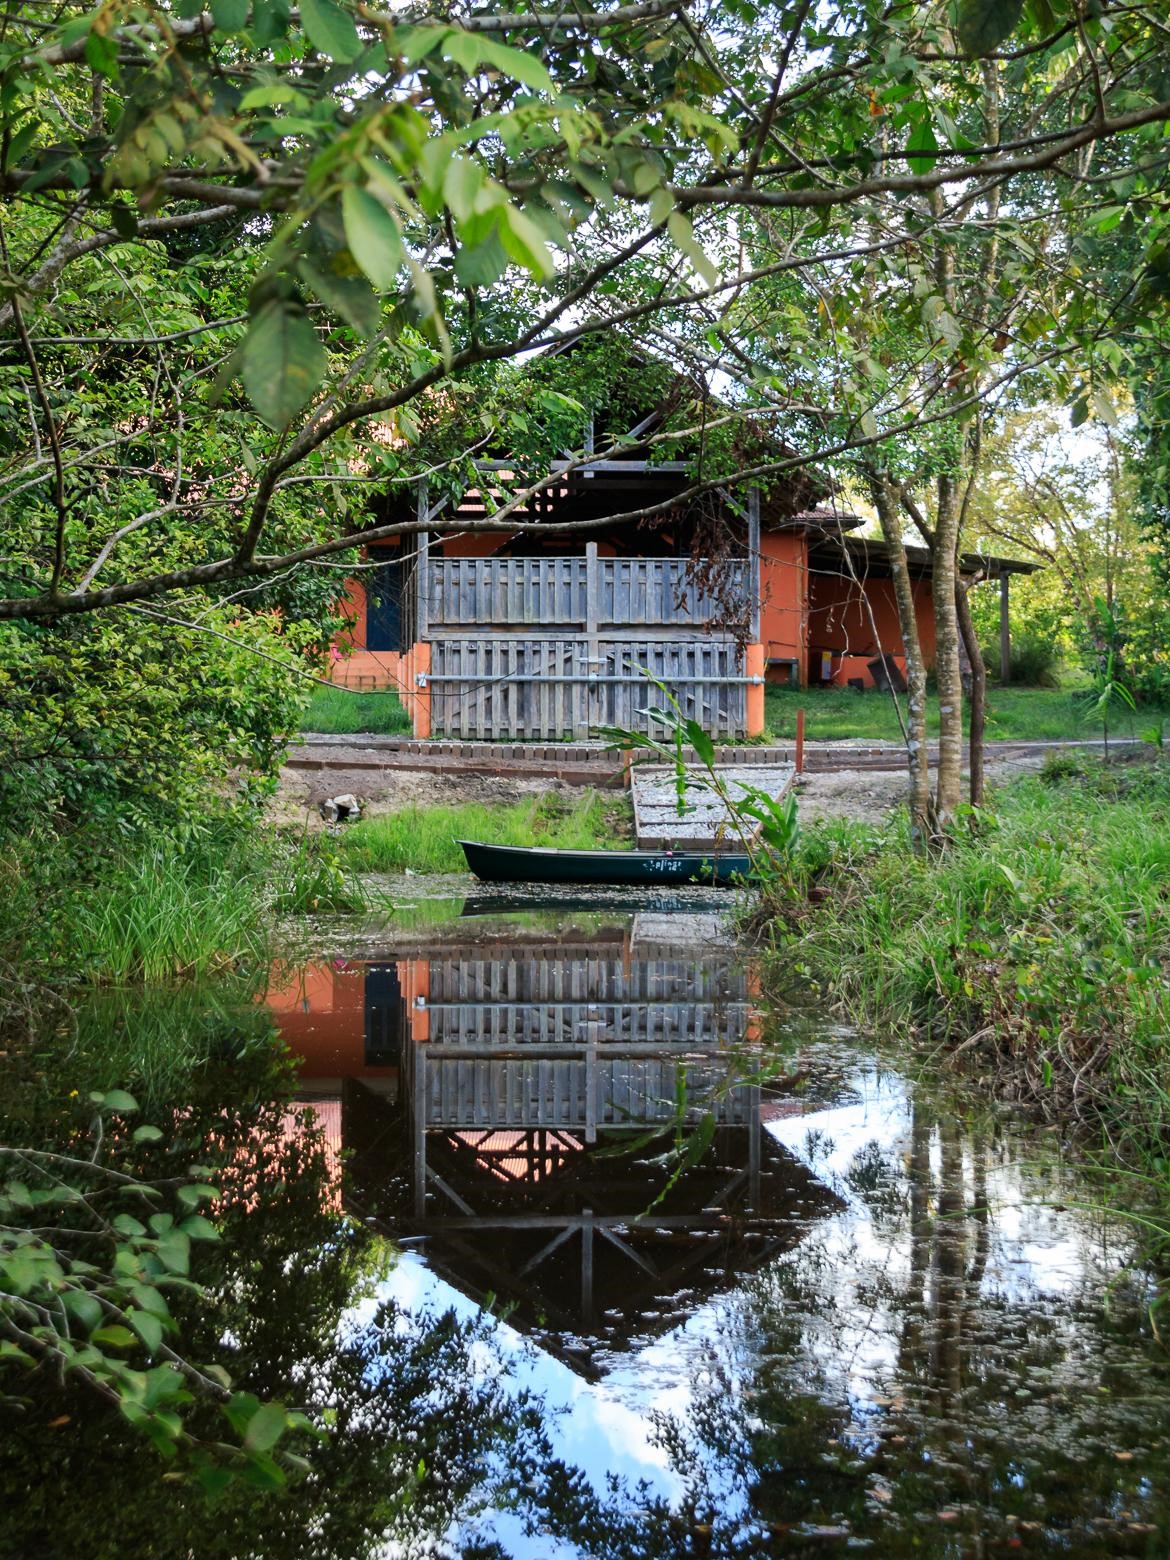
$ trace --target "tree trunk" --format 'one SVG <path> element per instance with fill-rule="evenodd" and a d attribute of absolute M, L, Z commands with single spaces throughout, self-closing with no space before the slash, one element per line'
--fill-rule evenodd
<path fill-rule="evenodd" d="M 971 670 L 969 743 L 968 748 L 969 774 L 969 800 L 974 807 L 982 804 L 984 793 L 984 742 L 985 738 L 987 673 L 971 615 L 967 585 L 960 579 L 956 589 L 956 605 L 959 630 Z"/>
<path fill-rule="evenodd" d="M 870 488 L 887 546 L 906 663 L 907 699 L 907 747 L 911 836 L 916 849 L 925 849 L 935 836 L 936 828 L 931 801 L 928 753 L 926 738 L 926 671 L 920 644 L 914 597 L 901 532 L 899 507 L 893 485 L 880 473 L 870 473 Z"/>
<path fill-rule="evenodd" d="M 962 799 L 962 722 L 963 698 L 959 649 L 959 629 L 956 599 L 959 582 L 957 560 L 960 508 L 957 484 L 953 475 L 945 474 L 938 477 L 932 588 L 936 635 L 935 668 L 939 716 L 939 754 L 934 801 L 935 823 L 940 834 L 948 830 Z"/>

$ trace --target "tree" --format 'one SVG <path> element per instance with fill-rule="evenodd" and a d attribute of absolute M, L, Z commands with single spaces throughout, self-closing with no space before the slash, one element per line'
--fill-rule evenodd
<path fill-rule="evenodd" d="M 424 452 L 409 447 L 411 408 L 464 382 L 476 369 L 587 335 L 671 314 L 685 333 L 697 308 L 721 309 L 764 275 L 844 265 L 864 251 L 897 253 L 955 210 L 943 192 L 961 190 L 970 211 L 1013 178 L 1038 180 L 1095 145 L 1120 143 L 1119 161 L 1152 151 L 1170 101 L 1124 98 L 1128 53 L 1158 33 L 1157 6 L 1106 6 L 1086 20 L 1068 6 L 960 5 L 957 34 L 945 5 L 893 16 L 871 1 L 831 9 L 743 4 L 711 31 L 682 5 L 652 0 L 585 13 L 472 13 L 459 24 L 317 1 L 295 23 L 278 0 L 196 14 L 122 4 L 93 13 L 68 5 L 48 25 L 31 6 L 9 14 L 0 55 L 7 325 L 10 381 L 2 490 L 13 535 L 0 618 L 48 618 L 271 576 L 342 553 L 362 538 L 420 529 L 420 517 L 400 513 L 372 531 L 349 491 L 399 491 L 428 467 Z M 983 55 L 1011 86 L 1015 106 L 1002 135 L 979 141 L 959 123 L 982 68 Z M 754 270 L 737 262 L 728 210 L 765 211 L 789 252 Z M 814 456 L 875 441 L 851 413 Z M 91 416 L 90 390 L 117 385 L 128 394 L 123 416 Z M 882 201 L 899 203 L 914 220 L 860 241 Z M 753 391 L 755 416 L 777 410 Z"/>

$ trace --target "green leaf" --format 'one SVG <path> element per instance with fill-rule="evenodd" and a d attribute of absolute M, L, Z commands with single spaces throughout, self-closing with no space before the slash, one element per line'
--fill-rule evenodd
<path fill-rule="evenodd" d="M 252 322 L 242 353 L 242 379 L 250 401 L 260 417 L 273 429 L 283 429 L 308 402 L 319 387 L 326 370 L 327 360 L 317 336 L 303 310 L 285 301 L 274 301 L 265 305 Z"/>
<path fill-rule="evenodd" d="M 217 28 L 223 32 L 232 33 L 242 31 L 247 24 L 249 8 L 249 0 L 209 0 L 209 7 Z"/>
<path fill-rule="evenodd" d="M 267 1452 L 278 1442 L 286 1427 L 287 1414 L 281 1403 L 269 1402 L 262 1405 L 249 1420 L 244 1439 L 245 1450 L 256 1452 Z"/>
<path fill-rule="evenodd" d="M 379 299 L 364 276 L 356 275 L 343 276 L 331 271 L 319 270 L 306 260 L 299 262 L 300 273 L 321 302 L 362 336 L 373 336 L 381 323 L 381 307 Z"/>
<path fill-rule="evenodd" d="M 498 231 L 494 229 L 486 239 L 470 248 L 460 248 L 455 258 L 454 267 L 456 275 L 465 286 L 474 287 L 488 286 L 497 280 L 507 267 L 507 255 L 500 240 Z"/>
<path fill-rule="evenodd" d="M 714 286 L 717 280 L 717 273 L 714 267 L 694 237 L 691 222 L 681 211 L 675 210 L 668 219 L 667 228 L 669 235 L 678 248 L 687 256 L 694 268 L 709 286 Z"/>
<path fill-rule="evenodd" d="M 1024 0 L 959 0 L 957 20 L 957 33 L 960 46 L 969 56 L 982 57 L 992 53 L 1017 27 L 1023 12 Z"/>
<path fill-rule="evenodd" d="M 356 59 L 362 50 L 362 44 L 353 19 L 332 0 L 301 0 L 300 17 L 309 40 L 318 51 L 337 61 L 349 63 Z"/>
<path fill-rule="evenodd" d="M 929 172 L 935 166 L 938 143 L 932 120 L 927 114 L 915 121 L 907 142 L 908 162 L 912 171 L 917 174 Z"/>
<path fill-rule="evenodd" d="M 483 64 L 491 66 L 520 83 L 541 91 L 551 92 L 555 90 L 548 70 L 537 56 L 489 39 L 478 39 L 479 54 Z"/>
<path fill-rule="evenodd" d="M 176 1199 L 184 1209 L 194 1209 L 202 1201 L 213 1201 L 219 1196 L 219 1190 L 215 1186 L 205 1183 L 191 1183 L 179 1187 L 176 1193 Z"/>
<path fill-rule="evenodd" d="M 144 1345 L 151 1354 L 155 1353 L 162 1343 L 163 1331 L 162 1323 L 159 1317 L 150 1312 L 131 1309 L 126 1317 Z"/>
<path fill-rule="evenodd" d="M 213 1223 L 202 1215 L 194 1214 L 183 1220 L 179 1229 L 191 1239 L 209 1241 L 217 1241 L 221 1238 L 219 1231 Z"/>
<path fill-rule="evenodd" d="M 347 245 L 360 268 L 379 291 L 388 291 L 394 287 L 403 261 L 403 246 L 397 223 L 386 208 L 365 188 L 349 184 L 342 192 L 342 214 Z"/>
<path fill-rule="evenodd" d="M 136 1112 L 139 1108 L 138 1103 L 134 1097 L 124 1090 L 114 1089 L 103 1094 L 97 1092 L 91 1093 L 90 1098 L 101 1110 L 117 1113 L 128 1114 Z"/>
<path fill-rule="evenodd" d="M 170 1273 L 186 1274 L 189 1270 L 190 1250 L 190 1240 L 186 1234 L 177 1229 L 169 1231 L 158 1241 L 157 1250 L 159 1258 Z"/>
<path fill-rule="evenodd" d="M 66 1290 L 62 1296 L 62 1303 L 71 1319 L 77 1321 L 88 1333 L 100 1325 L 104 1313 L 101 1304 L 93 1294 L 83 1290 Z"/>
<path fill-rule="evenodd" d="M 443 197 L 456 219 L 462 222 L 473 213 L 476 198 L 484 184 L 484 174 L 480 164 L 471 158 L 457 155 L 450 158 L 443 176 L 442 189 Z"/>
<path fill-rule="evenodd" d="M 132 1135 L 132 1139 L 135 1143 L 152 1142 L 160 1141 L 163 1137 L 163 1131 L 155 1125 L 144 1124 L 136 1128 Z"/>
<path fill-rule="evenodd" d="M 254 87 L 243 96 L 239 106 L 241 111 L 249 111 L 259 108 L 275 106 L 290 106 L 306 110 L 311 108 L 311 101 L 306 94 L 297 89 L 290 82 L 276 82 L 271 84 Z"/>
<path fill-rule="evenodd" d="M 118 1324 L 103 1327 L 90 1334 L 90 1342 L 100 1347 L 123 1348 L 133 1346 L 135 1342 L 135 1335 L 125 1326 Z"/>
<path fill-rule="evenodd" d="M 86 61 L 96 73 L 112 78 L 117 72 L 118 50 L 116 41 L 107 35 L 91 31 L 85 41 L 84 52 Z"/>
<path fill-rule="evenodd" d="M 696 720 L 688 719 L 685 724 L 686 737 L 701 763 L 710 768 L 714 767 L 716 756 L 715 745 L 709 733 Z"/>
<path fill-rule="evenodd" d="M 541 232 L 523 212 L 514 207 L 506 206 L 500 208 L 500 225 L 498 229 L 500 240 L 509 257 L 528 270 L 538 279 L 546 279 L 552 275 L 554 268 L 552 256 Z"/>

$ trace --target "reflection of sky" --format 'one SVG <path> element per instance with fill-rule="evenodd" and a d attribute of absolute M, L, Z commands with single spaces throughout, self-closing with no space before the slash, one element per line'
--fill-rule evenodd
<path fill-rule="evenodd" d="M 909 1202 L 913 1116 L 910 1085 L 857 1052 L 842 1070 L 839 1042 L 826 1075 L 838 1077 L 834 1097 L 799 1114 L 769 1113 L 764 1129 L 844 1200 L 842 1210 L 813 1222 L 800 1241 L 730 1290 L 701 1299 L 684 1322 L 623 1352 L 592 1355 L 605 1372 L 602 1381 L 588 1381 L 502 1320 L 493 1325 L 494 1344 L 510 1368 L 515 1391 L 527 1390 L 544 1401 L 546 1426 L 556 1456 L 580 1470 L 601 1494 L 611 1473 L 667 1499 L 680 1494 L 680 1481 L 654 1437 L 654 1412 L 685 1420 L 716 1356 L 736 1394 L 761 1361 L 760 1308 L 778 1308 L 792 1343 L 782 1365 L 793 1395 L 814 1394 L 829 1405 L 847 1406 L 859 1436 L 910 1388 L 901 1375 L 908 1300 L 923 1298 L 921 1272 L 914 1297 Z M 955 1226 L 973 1238 L 975 1201 L 986 1192 L 989 1249 L 977 1295 L 967 1294 L 966 1304 L 994 1302 L 986 1324 L 1009 1331 L 1041 1315 L 1058 1326 L 1068 1366 L 1067 1391 L 1094 1390 L 1092 1366 L 1077 1363 L 1078 1343 L 1093 1342 L 1080 1308 L 1098 1301 L 1133 1249 L 1128 1229 L 1073 1207 L 1084 1178 L 1064 1169 L 1052 1149 L 1035 1152 L 1034 1128 L 1018 1129 L 1010 1119 L 998 1122 L 987 1144 L 981 1193 L 968 1131 L 956 1128 L 962 1211 Z M 468 1322 L 480 1315 L 476 1303 L 427 1269 L 424 1246 L 406 1251 L 375 1297 L 353 1313 L 362 1321 L 387 1299 L 410 1313 L 451 1311 Z M 477 1533 L 491 1532 L 516 1560 L 567 1560 L 578 1552 L 547 1536 L 526 1537 L 520 1517 L 505 1513 L 475 1523 Z M 935 1217 L 943 1160 L 937 1108 L 929 1111 L 927 1214 Z M 867 1197 L 854 1173 L 861 1162 L 885 1167 L 879 1198 Z M 708 1468 L 713 1494 L 734 1510 L 742 1498 L 719 1469 Z M 821 1066 L 816 1041 L 804 1048 L 802 1063 L 815 1078 Z M 484 1372 L 497 1370 L 485 1356 Z"/>

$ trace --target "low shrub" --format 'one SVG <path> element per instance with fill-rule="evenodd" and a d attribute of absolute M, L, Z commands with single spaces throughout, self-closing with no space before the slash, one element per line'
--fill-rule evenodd
<path fill-rule="evenodd" d="M 1032 634 L 1018 634 L 1012 639 L 1009 669 L 1011 685 L 1018 686 L 1053 689 L 1059 687 L 1062 659 L 1059 649 L 1051 640 Z M 999 643 L 992 643 L 982 648 L 983 659 L 990 679 L 996 682 L 1003 682 Z"/>

